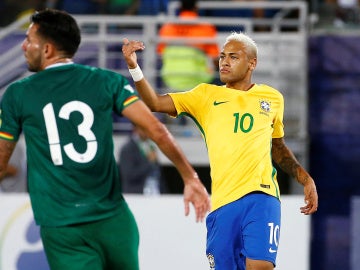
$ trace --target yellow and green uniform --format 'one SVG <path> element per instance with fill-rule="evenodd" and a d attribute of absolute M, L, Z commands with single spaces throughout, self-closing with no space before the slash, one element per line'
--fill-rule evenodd
<path fill-rule="evenodd" d="M 282 94 L 277 90 L 266 85 L 254 84 L 251 89 L 244 91 L 208 84 L 200 84 L 192 90 L 178 93 L 169 93 L 175 105 L 178 115 L 185 114 L 194 120 L 201 132 L 207 146 L 211 170 L 212 188 L 212 211 L 217 209 L 236 200 L 253 191 L 261 191 L 278 198 L 280 197 L 279 188 L 276 177 L 276 171 L 272 164 L 271 153 L 271 146 L 272 138 L 280 138 L 284 136 L 283 122 L 284 102 Z"/>

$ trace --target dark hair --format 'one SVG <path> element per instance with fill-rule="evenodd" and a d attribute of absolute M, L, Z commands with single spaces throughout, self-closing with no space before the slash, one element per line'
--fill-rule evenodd
<path fill-rule="evenodd" d="M 182 0 L 181 3 L 181 10 L 184 11 L 192 11 L 197 8 L 197 0 Z"/>
<path fill-rule="evenodd" d="M 65 52 L 67 57 L 73 57 L 77 50 L 80 44 L 81 40 L 80 30 L 74 18 L 70 15 L 64 11 L 57 10 L 53 9 L 46 9 L 41 11 L 36 12 L 30 17 L 30 21 L 35 24 L 39 25 L 37 32 L 40 36 L 53 42 L 57 49 L 61 51 Z"/>

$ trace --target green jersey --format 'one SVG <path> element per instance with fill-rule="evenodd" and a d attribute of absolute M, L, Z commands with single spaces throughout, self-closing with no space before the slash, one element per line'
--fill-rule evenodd
<path fill-rule="evenodd" d="M 28 188 L 36 222 L 43 226 L 60 226 L 93 221 L 109 217 L 119 212 L 119 204 L 124 200 L 121 192 L 119 176 L 113 151 L 112 130 L 112 111 L 120 115 L 123 109 L 139 99 L 133 89 L 124 77 L 112 71 L 75 64 L 68 64 L 49 68 L 11 84 L 6 91 L 1 102 L 0 138 L 8 140 L 17 140 L 22 131 L 25 137 L 28 167 Z"/>

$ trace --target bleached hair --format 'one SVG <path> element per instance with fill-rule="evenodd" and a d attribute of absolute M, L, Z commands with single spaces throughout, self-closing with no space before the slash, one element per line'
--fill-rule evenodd
<path fill-rule="evenodd" d="M 245 45 L 248 55 L 252 55 L 256 58 L 257 58 L 258 50 L 257 45 L 253 39 L 246 34 L 242 32 L 236 33 L 238 32 L 233 32 L 228 36 L 227 37 L 225 42 L 232 41 L 237 41 L 242 43 Z"/>

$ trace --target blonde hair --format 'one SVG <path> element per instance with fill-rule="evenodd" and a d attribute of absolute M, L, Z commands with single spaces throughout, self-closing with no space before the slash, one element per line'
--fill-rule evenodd
<path fill-rule="evenodd" d="M 246 34 L 242 32 L 238 33 L 237 32 L 233 32 L 226 38 L 225 43 L 229 41 L 237 41 L 244 44 L 245 45 L 248 56 L 252 56 L 255 58 L 257 58 L 258 50 L 257 45 L 253 39 Z"/>

